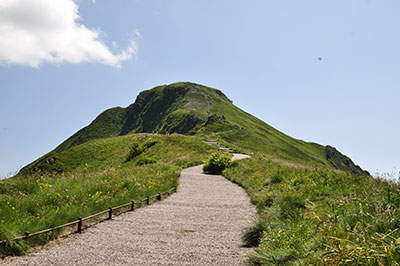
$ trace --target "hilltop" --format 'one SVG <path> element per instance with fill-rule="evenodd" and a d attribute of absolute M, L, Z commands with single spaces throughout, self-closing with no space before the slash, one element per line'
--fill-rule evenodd
<path fill-rule="evenodd" d="M 220 90 L 193 83 L 185 82 L 159 86 L 149 90 L 142 91 L 137 97 L 134 103 L 125 108 L 117 107 L 109 109 L 100 114 L 92 123 L 77 132 L 58 146 L 55 150 L 22 169 L 20 173 L 25 173 L 37 168 L 44 168 L 43 164 L 51 164 L 57 154 L 61 153 L 73 147 L 95 139 L 115 137 L 136 133 L 153 133 L 168 134 L 177 133 L 187 135 L 200 136 L 208 140 L 217 141 L 236 150 L 251 154 L 255 152 L 262 152 L 276 158 L 308 165 L 314 167 L 323 167 L 336 169 L 359 175 L 370 175 L 353 163 L 351 159 L 341 153 L 331 146 L 325 146 L 296 139 L 286 135 L 257 118 L 235 106 L 229 98 Z"/>
<path fill-rule="evenodd" d="M 175 83 L 157 87 L 140 93 L 133 104 L 125 108 L 118 107 L 107 110 L 98 116 L 91 124 L 77 132 L 52 151 L 22 169 L 18 176 L 0 182 L 0 239 L 10 239 L 31 230 L 36 231 L 61 224 L 127 201 L 167 190 L 178 185 L 179 172 L 184 168 L 202 163 L 218 149 L 203 141 L 215 141 L 231 149 L 253 155 L 249 158 L 232 164 L 221 173 L 228 179 L 244 188 L 257 209 L 258 218 L 254 225 L 244 230 L 243 239 L 246 245 L 256 247 L 248 259 L 251 265 L 391 265 L 400 260 L 400 200 L 398 183 L 373 178 L 334 147 L 307 142 L 290 137 L 257 118 L 235 106 L 224 93 L 216 89 L 192 83 Z M 18 242 L 12 242 L 0 253 L 17 254 L 25 252 L 28 247 Z M 45 243 L 50 238 L 44 237 L 37 239 L 29 239 L 28 244 Z"/>

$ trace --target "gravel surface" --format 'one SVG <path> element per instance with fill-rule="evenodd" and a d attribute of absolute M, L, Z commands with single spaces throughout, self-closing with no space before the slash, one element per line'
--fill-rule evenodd
<path fill-rule="evenodd" d="M 251 249 L 241 246 L 240 236 L 243 228 L 251 223 L 255 218 L 256 212 L 247 195 L 243 189 L 220 176 L 202 174 L 202 165 L 183 170 L 180 180 L 180 185 L 177 193 L 162 201 L 147 207 L 138 209 L 130 213 L 126 213 L 87 229 L 81 234 L 72 235 L 62 240 L 60 244 L 47 246 L 28 256 L 7 258 L 0 264 L 5 265 L 151 265 L 243 265 Z M 235 155 L 233 159 L 243 159 L 246 155 Z"/>

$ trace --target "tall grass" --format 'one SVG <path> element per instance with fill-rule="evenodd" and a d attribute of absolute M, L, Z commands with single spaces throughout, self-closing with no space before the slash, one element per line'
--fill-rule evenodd
<path fill-rule="evenodd" d="M 38 172 L 1 181 L 0 186 L 0 240 L 10 239 L 24 234 L 24 232 L 34 232 L 60 225 L 114 206 L 166 191 L 178 185 L 178 177 L 182 168 L 203 162 L 215 148 L 203 143 L 200 139 L 175 135 L 167 136 L 139 135 L 131 135 L 124 137 L 99 141 L 74 147 L 76 149 L 80 149 L 81 153 L 74 153 L 73 159 L 68 151 L 58 154 L 58 164 L 64 167 L 72 164 L 71 171 Z M 30 245 L 41 244 L 56 236 L 59 232 L 35 237 L 26 242 L 14 242 L 2 249 L 2 253 L 15 254 L 23 254 Z M 150 145 L 139 155 L 125 163 L 126 159 L 130 155 L 129 151 L 130 143 L 139 141 L 143 143 L 156 140 L 156 144 Z M 89 153 L 88 148 L 109 150 L 108 154 L 101 155 L 103 160 L 99 162 L 99 158 L 86 158 L 85 154 Z M 114 157 L 114 148 L 123 145 L 128 147 L 125 152 Z M 136 161 L 143 162 L 143 158 L 153 157 L 157 159 L 150 164 L 142 164 L 138 165 Z M 75 164 L 74 160 L 82 160 L 82 165 Z M 117 153 L 125 150 L 121 149 Z"/>
<path fill-rule="evenodd" d="M 249 258 L 249 262 L 253 265 L 399 265 L 400 257 L 400 187 L 396 182 L 368 177 L 361 177 L 339 172 L 291 167 L 272 161 L 263 155 L 255 155 L 254 157 L 238 162 L 238 167 L 228 168 L 224 173 L 228 178 L 244 187 L 249 194 L 253 203 L 257 206 L 260 221 L 244 232 L 244 238 L 250 246 L 258 242 L 258 246 Z M 261 238 L 256 240 L 260 234 Z"/>

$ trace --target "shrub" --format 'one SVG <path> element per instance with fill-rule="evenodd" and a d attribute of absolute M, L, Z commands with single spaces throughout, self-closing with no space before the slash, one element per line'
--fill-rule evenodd
<path fill-rule="evenodd" d="M 150 140 L 146 142 L 141 144 L 140 144 L 137 142 L 133 142 L 131 145 L 130 150 L 126 159 L 126 162 L 128 162 L 135 158 L 144 152 L 148 149 L 152 147 L 160 141 L 156 140 Z M 143 162 L 145 163 L 138 164 L 139 162 L 137 163 L 138 165 L 150 163 L 155 163 L 154 159 L 151 159 L 154 161 L 150 162 L 147 162 L 147 163 L 141 159 L 142 163 Z"/>
<path fill-rule="evenodd" d="M 159 143 L 159 140 L 150 140 L 144 143 L 143 144 L 143 148 L 144 150 L 152 147 L 156 144 Z"/>
<path fill-rule="evenodd" d="M 203 167 L 203 171 L 206 173 L 210 174 L 214 174 L 218 175 L 222 173 L 223 170 L 231 165 L 231 159 L 229 155 L 228 154 L 224 154 L 220 152 L 218 152 L 211 154 L 211 155 Z"/>
<path fill-rule="evenodd" d="M 143 152 L 143 149 L 139 143 L 135 142 L 131 144 L 130 150 L 128 155 L 126 159 L 126 162 L 130 161 L 139 155 Z"/>

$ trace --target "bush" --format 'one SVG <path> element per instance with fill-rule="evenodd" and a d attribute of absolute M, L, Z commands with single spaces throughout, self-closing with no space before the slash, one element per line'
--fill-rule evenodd
<path fill-rule="evenodd" d="M 128 162 L 132 160 L 144 152 L 148 149 L 152 147 L 160 141 L 156 140 L 150 140 L 146 142 L 141 144 L 140 144 L 137 142 L 133 142 L 130 147 L 130 150 L 127 157 L 125 162 Z M 149 158 L 153 161 L 149 162 L 148 161 L 140 159 L 141 163 L 138 162 L 138 165 L 146 164 L 151 163 L 155 163 L 154 159 Z"/>
<path fill-rule="evenodd" d="M 143 150 L 145 150 L 152 147 L 156 144 L 159 143 L 159 140 L 150 140 L 148 141 L 144 143 L 143 143 L 142 147 L 143 145 Z"/>
<path fill-rule="evenodd" d="M 143 148 L 139 143 L 135 142 L 131 144 L 130 150 L 128 155 L 126 159 L 126 162 L 130 161 L 139 155 L 145 150 Z"/>
<path fill-rule="evenodd" d="M 203 171 L 208 174 L 214 174 L 218 175 L 222 173 L 223 170 L 231 165 L 231 159 L 229 155 L 228 154 L 224 154 L 220 152 L 218 152 L 211 154 L 211 155 L 203 167 Z"/>

